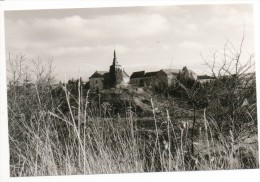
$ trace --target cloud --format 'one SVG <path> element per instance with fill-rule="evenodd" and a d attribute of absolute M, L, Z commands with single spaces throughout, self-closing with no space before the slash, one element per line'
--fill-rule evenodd
<path fill-rule="evenodd" d="M 92 19 L 83 18 L 76 15 L 74 16 L 57 19 L 50 18 L 50 19 L 33 18 L 25 20 L 19 19 L 15 21 L 7 20 L 7 36 L 8 42 L 13 43 L 13 46 L 23 49 L 31 44 L 23 44 L 25 40 L 33 44 L 39 42 L 43 44 L 67 45 L 72 44 L 76 45 L 88 44 L 88 41 L 93 42 L 93 39 L 104 40 L 114 38 L 119 40 L 126 37 L 131 38 L 147 37 L 148 36 L 159 34 L 166 32 L 169 28 L 168 22 L 162 15 L 156 14 L 147 15 L 137 14 L 130 15 L 120 15 L 103 16 Z M 16 34 L 18 29 L 22 34 Z"/>
<path fill-rule="evenodd" d="M 193 67 L 201 67 L 201 58 L 197 53 L 202 50 L 211 48 L 216 49 L 222 48 L 225 42 L 225 35 L 231 40 L 240 40 L 242 34 L 244 19 L 246 24 L 246 35 L 245 46 L 251 53 L 254 49 L 253 43 L 254 37 L 252 16 L 253 18 L 252 8 L 247 5 L 198 5 L 196 6 L 182 6 L 115 8 L 69 10 L 56 10 L 12 12 L 7 12 L 5 16 L 6 28 L 6 51 L 15 54 L 22 52 L 29 59 L 40 57 L 47 60 L 52 56 L 58 73 L 64 73 L 72 75 L 80 70 L 88 75 L 99 69 L 102 70 L 107 70 L 113 59 L 113 49 L 116 48 L 119 62 L 134 71 L 151 67 L 155 66 L 162 67 L 169 64 L 174 57 L 172 65 L 179 68 L 187 64 L 188 66 L 192 64 L 185 60 L 192 60 Z"/>
<path fill-rule="evenodd" d="M 178 45 L 180 48 L 187 49 L 199 50 L 203 48 L 202 44 L 201 44 L 197 42 L 186 41 L 182 42 Z"/>
<path fill-rule="evenodd" d="M 214 6 L 211 8 L 212 12 L 212 15 L 207 17 L 209 17 L 205 23 L 205 27 L 214 29 L 218 31 L 224 31 L 229 30 L 231 29 L 230 33 L 234 33 L 238 31 L 233 30 L 236 29 L 243 30 L 243 27 L 249 28 L 253 28 L 253 21 L 252 6 L 248 5 L 241 6 L 237 5 L 238 6 L 234 5 L 233 6 L 229 5 L 231 6 L 223 6 L 221 9 L 220 6 Z"/>

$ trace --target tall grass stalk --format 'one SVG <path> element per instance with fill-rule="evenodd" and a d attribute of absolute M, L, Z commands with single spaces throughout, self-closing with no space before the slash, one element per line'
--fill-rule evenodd
<path fill-rule="evenodd" d="M 62 86 L 68 111 L 66 114 L 59 107 L 55 108 L 49 108 L 42 96 L 40 90 L 33 92 L 31 97 L 39 98 L 36 105 L 28 104 L 28 113 L 23 113 L 19 100 L 16 96 L 14 100 L 9 100 L 10 103 L 17 102 L 9 105 L 9 118 L 10 148 L 11 156 L 10 160 L 11 176 L 30 176 L 53 175 L 88 174 L 113 173 L 139 172 L 195 170 L 259 168 L 257 148 L 253 144 L 249 148 L 246 144 L 240 143 L 237 147 L 235 138 L 230 134 L 226 136 L 222 134 L 214 118 L 206 117 L 206 110 L 196 115 L 200 115 L 201 119 L 197 118 L 198 129 L 194 133 L 194 141 L 190 137 L 192 132 L 187 120 L 181 128 L 177 117 L 171 112 L 170 108 L 164 108 L 164 112 L 157 115 L 155 109 L 157 106 L 156 100 L 151 99 L 151 109 L 153 117 L 147 124 L 152 123 L 154 127 L 150 129 L 143 128 L 139 126 L 140 119 L 130 108 L 125 117 L 109 114 L 106 117 L 101 115 L 103 111 L 99 103 L 92 103 L 88 90 L 85 98 L 81 89 L 82 85 L 79 82 L 77 97 L 72 96 L 66 85 Z M 191 141 L 195 142 L 194 153 L 190 151 Z M 76 100 L 77 107 L 71 105 L 73 100 Z M 230 148 L 229 141 L 231 135 L 232 148 Z M 199 129 L 204 126 L 204 130 Z M 218 134 L 218 139 L 214 136 Z M 26 102 L 32 102 L 32 99 Z"/>
<path fill-rule="evenodd" d="M 151 101 L 153 116 L 155 128 L 156 137 L 155 144 L 155 149 L 154 153 L 158 152 L 156 150 L 158 146 L 159 153 L 160 161 L 162 161 L 162 153 L 159 141 L 159 136 L 157 122 L 156 117 L 154 104 L 152 99 L 151 97 Z"/>
<path fill-rule="evenodd" d="M 167 127 L 168 141 L 168 148 L 165 149 L 168 150 L 168 171 L 171 171 L 171 162 L 172 158 L 171 151 L 171 139 L 170 128 L 170 124 L 171 122 L 168 109 L 166 109 L 167 117 Z"/>
<path fill-rule="evenodd" d="M 210 144 L 208 134 L 207 120 L 206 117 L 206 108 L 204 108 L 203 114 L 204 112 L 203 117 L 204 115 L 204 120 L 205 134 L 207 146 L 208 154 L 210 169 L 212 167 L 211 162 L 211 157 Z"/>

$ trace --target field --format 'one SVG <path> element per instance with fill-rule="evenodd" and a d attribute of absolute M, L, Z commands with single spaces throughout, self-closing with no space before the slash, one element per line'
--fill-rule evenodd
<path fill-rule="evenodd" d="M 13 86 L 8 89 L 8 105 L 10 153 L 10 164 L 11 176 L 35 176 L 58 175 L 87 174 L 116 173 L 150 172 L 203 170 L 246 169 L 259 168 L 257 132 L 257 125 L 255 83 L 246 92 L 237 92 L 240 101 L 247 97 L 247 104 L 237 106 L 230 115 L 228 104 L 217 105 L 214 98 L 209 97 L 207 105 L 198 98 L 195 106 L 194 101 L 185 97 L 177 97 L 177 92 L 160 93 L 147 89 L 140 91 L 127 89 L 116 95 L 90 93 L 83 83 L 77 80 L 54 88 L 47 84 Z"/>

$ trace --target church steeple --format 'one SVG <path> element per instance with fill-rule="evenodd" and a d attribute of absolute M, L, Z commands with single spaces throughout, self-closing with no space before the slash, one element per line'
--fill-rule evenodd
<path fill-rule="evenodd" d="M 123 71 L 121 67 L 117 61 L 116 52 L 115 48 L 114 50 L 114 53 L 113 62 L 111 66 L 110 67 L 109 73 L 110 81 L 110 87 L 116 87 L 116 85 L 123 83 Z"/>
<path fill-rule="evenodd" d="M 113 61 L 113 65 L 116 65 L 117 64 L 116 51 L 114 48 L 114 56 Z"/>

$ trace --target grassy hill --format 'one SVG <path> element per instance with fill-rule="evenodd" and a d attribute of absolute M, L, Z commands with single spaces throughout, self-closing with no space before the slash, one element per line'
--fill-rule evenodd
<path fill-rule="evenodd" d="M 154 92 L 150 89 L 124 89 L 116 91 L 109 90 L 98 93 L 90 93 L 76 87 L 62 86 L 54 90 L 40 85 L 34 88 L 22 87 L 10 89 L 8 93 L 9 126 L 10 140 L 10 162 L 11 176 L 30 176 L 51 175 L 137 172 L 172 171 L 233 169 L 259 168 L 256 121 L 256 105 L 252 104 L 239 108 L 239 113 L 245 117 L 236 121 L 240 124 L 235 126 L 237 130 L 232 130 L 234 120 L 225 112 L 226 106 L 217 112 L 214 100 L 205 108 L 197 108 L 184 97 L 180 97 Z"/>

